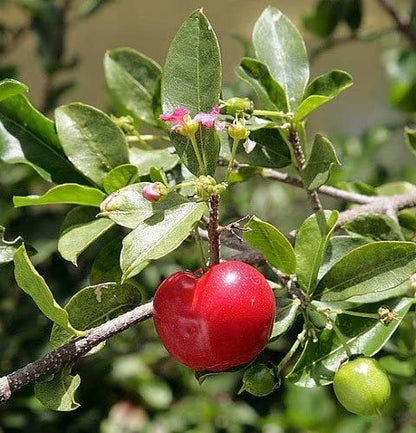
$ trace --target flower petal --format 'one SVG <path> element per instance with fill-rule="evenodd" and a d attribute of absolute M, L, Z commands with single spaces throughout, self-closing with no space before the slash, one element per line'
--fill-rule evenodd
<path fill-rule="evenodd" d="M 172 114 L 162 114 L 159 116 L 160 120 L 167 122 L 181 122 L 184 116 L 190 113 L 190 110 L 186 108 L 182 107 L 177 107 Z"/>
<path fill-rule="evenodd" d="M 209 113 L 201 112 L 197 114 L 194 118 L 194 121 L 200 123 L 206 127 L 209 128 L 213 126 L 215 120 L 218 116 L 220 112 L 220 110 L 219 106 L 214 106 L 211 112 Z"/>
<path fill-rule="evenodd" d="M 256 145 L 256 142 L 248 138 L 247 138 L 243 144 L 243 146 L 247 154 L 253 151 Z"/>

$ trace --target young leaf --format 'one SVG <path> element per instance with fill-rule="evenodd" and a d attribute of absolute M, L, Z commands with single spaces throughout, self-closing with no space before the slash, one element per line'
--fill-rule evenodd
<path fill-rule="evenodd" d="M 46 180 L 61 183 L 72 182 L 82 184 L 91 184 L 91 182 L 77 170 L 64 153 L 52 122 L 33 107 L 23 95 L 14 95 L 0 102 L 0 159 L 9 164 L 23 163 L 29 165 L 41 176 Z"/>
<path fill-rule="evenodd" d="M 45 408 L 57 411 L 71 411 L 76 409 L 80 406 L 75 399 L 75 393 L 80 384 L 81 380 L 79 375 L 71 376 L 71 370 L 72 366 L 65 366 L 62 369 L 55 373 L 52 379 L 47 380 L 40 382 L 36 382 L 34 387 L 35 395 Z"/>
<path fill-rule="evenodd" d="M 10 97 L 13 96 L 24 93 L 28 91 L 28 87 L 24 84 L 20 82 L 13 79 L 5 79 L 0 81 L 0 101 L 1 101 Z"/>
<path fill-rule="evenodd" d="M 295 253 L 291 245 L 284 235 L 275 227 L 269 224 L 254 216 L 245 224 L 244 228 L 249 230 L 243 232 L 243 236 L 246 242 L 254 248 L 258 249 L 269 263 L 269 264 L 287 274 L 294 274 L 296 270 L 296 260 Z"/>
<path fill-rule="evenodd" d="M 301 226 L 296 238 L 295 249 L 297 264 L 297 268 L 296 273 L 298 282 L 303 289 L 308 293 L 313 292 L 317 278 L 318 272 L 323 260 L 328 243 L 333 232 L 336 226 L 339 214 L 336 210 L 330 211 L 320 211 L 306 219 Z"/>
<path fill-rule="evenodd" d="M 137 167 L 131 164 L 125 164 L 117 167 L 111 170 L 104 179 L 103 186 L 105 191 L 110 194 L 136 181 L 138 177 L 138 171 Z"/>
<path fill-rule="evenodd" d="M 76 265 L 78 256 L 90 245 L 114 225 L 112 221 L 106 218 L 96 218 L 96 209 L 81 206 L 73 209 L 68 213 L 63 223 L 58 243 L 58 250 L 62 257 Z"/>
<path fill-rule="evenodd" d="M 277 129 L 271 129 L 266 128 L 258 130 L 251 131 L 250 136 L 251 140 L 255 141 L 256 145 L 250 153 L 245 152 L 242 139 L 240 142 L 237 149 L 237 159 L 248 164 L 262 167 L 273 168 L 281 168 L 291 164 L 291 156 L 289 148 Z"/>
<path fill-rule="evenodd" d="M 243 58 L 236 72 L 239 77 L 251 85 L 258 97 L 262 109 L 287 112 L 288 108 L 285 92 L 281 86 L 271 75 L 268 66 L 258 60 L 249 58 Z"/>
<path fill-rule="evenodd" d="M 317 342 L 313 342 L 311 337 L 307 342 L 303 351 L 292 370 L 287 377 L 290 381 L 299 386 L 312 387 L 326 385 L 332 382 L 334 375 L 341 363 L 349 357 L 334 330 L 325 329 L 321 333 Z M 362 354 L 366 356 L 372 356 L 380 350 L 398 327 L 403 318 L 414 303 L 412 298 L 403 298 L 387 304 L 397 314 L 397 318 L 387 326 L 376 320 L 367 318 L 343 315 L 338 315 L 336 322 L 338 328 L 346 338 L 346 342 L 353 354 Z M 368 313 L 376 313 L 381 304 L 367 305 L 359 310 Z"/>
<path fill-rule="evenodd" d="M 284 90 L 286 97 L 286 103 L 291 111 L 295 111 L 302 99 L 305 87 L 309 78 L 309 63 L 304 42 L 299 32 L 292 22 L 279 10 L 272 7 L 268 7 L 264 11 L 254 26 L 253 35 L 253 43 L 257 59 L 266 64 L 269 68 L 272 76 Z"/>
<path fill-rule="evenodd" d="M 123 133 L 106 114 L 97 109 L 87 105 L 79 103 L 75 103 L 60 107 L 55 110 L 56 126 L 59 138 L 66 154 L 77 168 L 100 187 L 102 187 L 104 179 L 109 172 L 114 168 L 120 165 L 129 163 L 128 151 L 126 141 Z"/>
<path fill-rule="evenodd" d="M 360 235 L 376 241 L 401 241 L 405 240 L 401 229 L 398 223 L 388 216 L 380 214 L 369 214 L 365 215 L 359 215 L 342 226 L 348 233 L 356 233 Z"/>
<path fill-rule="evenodd" d="M 102 202 L 100 216 L 104 216 L 109 218 L 119 225 L 129 228 L 134 229 L 137 225 L 158 212 L 162 212 L 167 209 L 178 205 L 187 201 L 186 199 L 177 193 L 169 193 L 164 200 L 156 203 L 152 203 L 144 198 L 142 194 L 143 188 L 150 183 L 145 182 L 130 185 L 117 191 L 109 196 L 106 200 Z"/>
<path fill-rule="evenodd" d="M 311 190 L 318 188 L 328 180 L 330 173 L 330 169 L 333 164 L 340 165 L 340 163 L 331 142 L 325 137 L 319 134 L 316 134 L 312 147 L 311 153 L 302 173 L 302 178 L 305 186 Z"/>
<path fill-rule="evenodd" d="M 196 222 L 199 221 L 206 209 L 206 203 L 186 202 L 177 206 L 155 214 L 141 223 L 128 235 L 123 239 L 123 247 L 120 260 L 123 273 L 123 280 L 136 275 L 142 268 L 143 264 L 164 256 L 178 247 L 188 236 Z"/>
<path fill-rule="evenodd" d="M 221 90 L 221 60 L 218 42 L 215 34 L 209 22 L 201 10 L 196 10 L 181 26 L 170 46 L 165 63 L 161 87 L 161 99 L 164 113 L 172 113 L 177 107 L 184 107 L 190 110 L 192 117 L 200 112 L 209 112 L 218 104 Z M 205 167 L 200 167 L 189 138 L 173 132 L 170 134 L 171 140 L 183 162 L 193 174 L 213 174 L 216 166 L 219 150 L 219 141 L 215 132 L 210 128 L 201 127 L 197 137 L 198 144 L 204 163 Z"/>
<path fill-rule="evenodd" d="M 40 196 L 33 195 L 24 197 L 25 196 L 16 196 L 12 199 L 15 207 L 52 204 L 64 203 L 98 207 L 105 198 L 106 196 L 103 192 L 95 188 L 90 187 L 77 184 L 63 184 L 52 188 L 45 193 L 44 195 Z"/>
<path fill-rule="evenodd" d="M 65 309 L 71 322 L 76 328 L 84 331 L 97 326 L 139 305 L 141 301 L 141 294 L 138 288 L 131 285 L 120 285 L 116 283 L 104 283 L 87 287 L 76 293 L 66 304 Z M 57 348 L 72 340 L 73 336 L 64 329 L 54 325 L 50 337 L 50 343 L 53 348 Z"/>
<path fill-rule="evenodd" d="M 58 325 L 66 329 L 71 335 L 78 336 L 84 335 L 84 332 L 79 331 L 74 328 L 69 321 L 67 313 L 63 308 L 58 305 L 46 283 L 36 270 L 30 261 L 24 245 L 18 248 L 13 257 L 15 266 L 15 278 L 18 286 L 30 296 L 34 301 L 43 314 Z"/>
<path fill-rule="evenodd" d="M 300 121 L 316 109 L 327 102 L 328 102 L 334 98 L 353 84 L 352 77 L 346 72 L 339 70 L 333 70 L 314 79 L 307 87 L 302 101 L 295 114 L 295 120 Z"/>
<path fill-rule="evenodd" d="M 139 176 L 146 176 L 150 174 L 151 167 L 157 167 L 162 169 L 165 171 L 173 170 L 172 169 L 179 164 L 179 158 L 177 154 L 172 152 L 172 148 L 170 149 L 159 149 L 145 150 L 135 147 L 129 148 L 130 162 L 137 167 Z"/>
<path fill-rule="evenodd" d="M 104 67 L 107 84 L 117 104 L 134 117 L 152 125 L 157 125 L 157 121 L 154 114 L 153 103 L 158 80 L 162 72 L 160 66 L 154 61 L 136 50 L 129 48 L 117 48 L 106 53 L 104 60 Z"/>
<path fill-rule="evenodd" d="M 317 299 L 324 301 L 343 301 L 348 300 L 352 302 L 374 302 L 380 299 L 379 295 L 384 298 L 383 292 L 396 287 L 411 277 L 416 271 L 416 244 L 409 242 L 397 242 L 381 241 L 367 244 L 352 250 L 332 267 L 319 282 L 316 291 Z"/>

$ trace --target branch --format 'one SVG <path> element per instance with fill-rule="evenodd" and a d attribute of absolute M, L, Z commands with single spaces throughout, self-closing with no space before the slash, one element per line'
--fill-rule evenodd
<path fill-rule="evenodd" d="M 78 359 L 102 342 L 119 333 L 151 317 L 153 313 L 153 303 L 149 302 L 135 308 L 132 310 L 87 331 L 86 336 L 70 342 L 59 348 L 54 350 L 46 355 L 42 358 L 25 366 L 20 369 L 0 378 L 0 403 L 6 402 L 11 396 L 13 392 L 28 384 L 43 375 L 57 370 L 64 365 L 72 362 Z"/>
<path fill-rule="evenodd" d="M 405 20 L 399 16 L 398 12 L 393 6 L 390 0 L 378 0 L 379 5 L 388 13 L 393 20 L 396 26 L 396 29 L 406 37 L 415 50 L 416 48 L 416 31 L 412 25 L 411 20 Z"/>

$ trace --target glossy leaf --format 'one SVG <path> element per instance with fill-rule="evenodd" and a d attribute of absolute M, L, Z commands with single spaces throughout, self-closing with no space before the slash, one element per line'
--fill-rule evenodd
<path fill-rule="evenodd" d="M 416 129 L 405 128 L 405 141 L 410 151 L 415 155 L 416 155 Z"/>
<path fill-rule="evenodd" d="M 67 330 L 71 335 L 78 336 L 84 335 L 84 333 L 75 329 L 69 321 L 67 313 L 55 300 L 52 293 L 48 287 L 45 281 L 36 270 L 29 258 L 24 245 L 21 245 L 14 254 L 15 274 L 15 278 L 18 286 L 32 298 L 43 314 L 58 325 Z"/>
<path fill-rule="evenodd" d="M 101 205 L 101 209 L 100 216 L 104 216 L 109 218 L 119 225 L 132 229 L 145 220 L 154 214 L 186 202 L 186 199 L 177 193 L 169 193 L 164 200 L 156 203 L 152 203 L 145 199 L 142 194 L 143 188 L 150 183 L 145 182 L 130 185 L 117 191 L 109 196 Z"/>
<path fill-rule="evenodd" d="M 103 185 L 106 192 L 110 194 L 136 181 L 138 177 L 138 170 L 136 166 L 131 164 L 125 164 L 117 167 L 111 170 L 104 179 Z"/>
<path fill-rule="evenodd" d="M 348 253 L 354 249 L 366 244 L 370 242 L 370 239 L 359 236 L 350 236 L 342 235 L 340 236 L 335 236 L 331 237 L 326 249 L 323 262 L 319 270 L 318 276 L 318 280 L 322 278 L 328 270 Z"/>
<path fill-rule="evenodd" d="M 201 10 L 196 10 L 181 26 L 170 46 L 164 68 L 161 87 L 161 99 L 164 113 L 171 113 L 178 107 L 188 108 L 193 116 L 200 112 L 209 112 L 218 104 L 221 90 L 221 64 L 220 53 L 217 38 L 209 22 Z M 171 140 L 183 162 L 193 174 L 213 174 L 216 167 L 219 150 L 219 140 L 213 128 L 206 128 L 201 126 L 196 135 L 199 150 L 201 154 L 204 166 L 200 167 L 195 153 L 188 137 L 183 136 L 175 132 L 170 133 Z"/>
<path fill-rule="evenodd" d="M 275 289 L 274 291 L 276 299 L 276 314 L 272 331 L 270 339 L 274 340 L 288 331 L 292 326 L 299 312 L 300 304 L 300 300 L 297 298 L 294 299 L 288 296 L 288 293 L 286 289 Z"/>
<path fill-rule="evenodd" d="M 265 110 L 270 110 L 288 112 L 288 107 L 285 92 L 281 86 L 271 75 L 268 66 L 258 60 L 249 58 L 243 58 L 239 66 L 236 71 L 238 76 L 248 83 L 255 91 L 259 100 L 261 108 Z"/>
<path fill-rule="evenodd" d="M 35 395 L 42 405 L 48 409 L 59 411 L 71 411 L 76 409 L 81 405 L 75 401 L 75 393 L 81 382 L 81 379 L 79 375 L 71 376 L 71 366 L 66 366 L 54 374 L 53 378 L 40 382 L 36 382 L 34 387 Z"/>
<path fill-rule="evenodd" d="M 97 210 L 93 208 L 83 207 L 76 207 L 68 213 L 64 221 L 58 241 L 58 250 L 62 257 L 76 265 L 78 256 L 90 245 L 114 225 L 112 221 L 106 218 L 96 218 Z"/>
<path fill-rule="evenodd" d="M 10 164 L 23 163 L 29 165 L 44 179 L 58 183 L 74 182 L 81 184 L 91 184 L 88 180 L 78 171 L 65 155 L 58 138 L 53 123 L 33 107 L 23 95 L 15 95 L 0 102 L 0 159 Z"/>
<path fill-rule="evenodd" d="M 101 187 L 106 176 L 112 169 L 120 165 L 129 163 L 128 151 L 126 141 L 123 133 L 106 114 L 97 109 L 87 105 L 79 103 L 75 103 L 60 107 L 55 110 L 56 126 L 59 138 L 66 154 L 77 168 L 96 184 Z"/>
<path fill-rule="evenodd" d="M 128 235 L 123 239 L 123 247 L 121 255 L 121 265 L 124 280 L 137 274 L 140 270 L 143 264 L 164 256 L 175 249 L 187 238 L 196 222 L 198 222 L 206 209 L 206 203 L 186 202 L 162 212 L 157 213 L 140 224 Z"/>
<path fill-rule="evenodd" d="M 353 84 L 352 77 L 346 72 L 339 70 L 333 70 L 314 79 L 307 87 L 302 101 L 295 114 L 295 120 L 301 120 L 304 118 L 317 108 L 334 98 Z"/>
<path fill-rule="evenodd" d="M 310 155 L 302 173 L 302 178 L 305 186 L 310 190 L 316 189 L 325 184 L 329 177 L 332 165 L 340 165 L 338 158 L 331 142 L 325 137 L 316 133 L 315 137 Z"/>
<path fill-rule="evenodd" d="M 296 272 L 298 283 L 307 293 L 311 293 L 314 289 L 320 267 L 323 261 L 326 249 L 331 236 L 336 226 L 339 214 L 335 209 L 334 211 L 320 211 L 306 219 L 300 228 L 296 238 L 295 249 L 297 264 L 297 268 Z"/>
<path fill-rule="evenodd" d="M 158 123 L 155 117 L 153 107 L 153 102 L 158 80 L 162 72 L 160 67 L 156 62 L 134 49 L 122 47 L 107 52 L 104 59 L 104 66 L 106 81 L 111 93 L 118 105 L 134 117 L 142 120 L 147 123 L 155 125 Z"/>
<path fill-rule="evenodd" d="M 89 281 L 91 285 L 93 285 L 110 281 L 120 281 L 122 277 L 122 272 L 120 266 L 120 257 L 122 246 L 122 241 L 123 236 L 117 236 L 103 246 L 96 256 L 90 270 Z"/>
<path fill-rule="evenodd" d="M 239 142 L 236 156 L 238 160 L 248 164 L 262 167 L 275 168 L 281 168 L 291 164 L 291 156 L 289 148 L 277 129 L 268 129 L 266 128 L 250 132 L 250 139 L 256 142 L 256 145 L 253 150 L 249 153 L 246 152 L 243 145 L 244 141 L 242 140 Z"/>
<path fill-rule="evenodd" d="M 323 301 L 342 301 L 349 300 L 353 302 L 377 302 L 379 293 L 382 297 L 384 291 L 395 288 L 410 278 L 416 271 L 416 244 L 408 242 L 395 242 L 381 241 L 364 245 L 351 251 L 333 266 L 326 274 L 318 284 L 316 292 L 317 298 Z"/>
<path fill-rule="evenodd" d="M 172 152 L 172 148 L 168 149 L 159 149 L 145 150 L 134 147 L 129 149 L 129 152 L 131 163 L 135 165 L 138 169 L 139 176 L 146 176 L 150 174 L 151 167 L 155 167 L 160 168 L 166 171 L 172 170 L 179 162 L 179 158 L 177 154 Z"/>
<path fill-rule="evenodd" d="M 359 215 L 342 226 L 348 233 L 356 233 L 360 235 L 376 241 L 401 241 L 405 240 L 401 229 L 398 223 L 388 216 L 380 214 L 369 214 L 365 215 Z"/>
<path fill-rule="evenodd" d="M 71 322 L 76 328 L 84 331 L 97 326 L 139 305 L 141 301 L 141 295 L 139 289 L 131 285 L 122 285 L 110 282 L 87 287 L 76 293 L 66 304 L 65 309 Z M 50 343 L 53 348 L 57 348 L 72 340 L 73 336 L 64 329 L 57 326 L 53 326 L 50 338 Z"/>
<path fill-rule="evenodd" d="M 105 198 L 106 196 L 103 192 L 95 188 L 90 187 L 77 184 L 63 184 L 52 188 L 41 196 L 34 195 L 23 197 L 25 196 L 16 196 L 12 199 L 15 207 L 52 204 L 64 203 L 98 207 Z"/>
<path fill-rule="evenodd" d="M 13 96 L 24 93 L 28 91 L 28 87 L 24 84 L 17 81 L 13 79 L 3 79 L 5 80 L 0 80 L 0 101 L 1 101 L 10 97 Z"/>
<path fill-rule="evenodd" d="M 304 42 L 299 32 L 292 22 L 280 11 L 273 7 L 267 7 L 256 22 L 253 32 L 253 43 L 257 59 L 264 63 L 269 67 L 271 75 L 279 84 L 283 89 L 286 95 L 286 101 L 287 105 L 291 111 L 295 111 L 303 97 L 305 87 L 309 79 L 309 63 Z"/>
<path fill-rule="evenodd" d="M 243 231 L 243 236 L 246 242 L 254 248 L 259 250 L 263 255 L 270 265 L 280 270 L 286 274 L 294 274 L 296 270 L 296 260 L 295 253 L 291 245 L 285 236 L 274 226 L 254 216 L 245 224 L 244 228 L 249 230 Z"/>
<path fill-rule="evenodd" d="M 349 358 L 344 349 L 334 330 L 325 329 L 320 333 L 318 342 L 313 342 L 312 337 L 308 340 L 302 353 L 291 372 L 287 376 L 290 381 L 299 386 L 312 387 L 326 385 L 332 382 L 335 373 L 342 362 Z M 387 327 L 377 320 L 346 315 L 338 315 L 336 322 L 337 327 L 346 338 L 346 342 L 353 354 L 362 354 L 366 356 L 372 356 L 382 348 L 397 328 L 405 315 L 413 304 L 415 300 L 408 298 L 404 298 L 387 304 L 397 315 L 397 319 L 392 321 Z M 380 304 L 366 305 L 359 310 L 369 313 L 376 313 Z"/>

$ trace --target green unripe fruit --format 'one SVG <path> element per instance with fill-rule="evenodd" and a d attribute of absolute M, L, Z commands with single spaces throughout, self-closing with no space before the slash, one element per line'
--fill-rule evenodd
<path fill-rule="evenodd" d="M 340 403 L 350 412 L 360 415 L 377 415 L 389 399 L 391 391 L 390 383 L 387 375 L 377 361 L 371 358 L 361 357 L 348 362 L 340 367 L 334 377 L 333 385 L 336 396 Z"/>
<path fill-rule="evenodd" d="M 274 389 L 276 385 L 275 382 L 275 375 L 272 369 L 263 364 L 259 364 L 251 367 L 245 371 L 243 378 L 243 385 L 240 390 L 240 393 L 244 391 L 244 390 L 255 396 L 264 396 L 270 394 Z"/>

